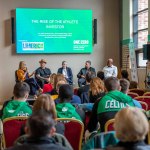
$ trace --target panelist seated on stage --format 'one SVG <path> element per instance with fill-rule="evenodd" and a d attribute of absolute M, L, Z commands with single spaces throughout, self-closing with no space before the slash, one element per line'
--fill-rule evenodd
<path fill-rule="evenodd" d="M 81 86 L 86 84 L 86 80 L 85 77 L 87 72 L 92 72 L 96 74 L 95 68 L 92 68 L 91 65 L 91 60 L 90 62 L 89 60 L 85 62 L 85 67 L 80 70 L 80 71 L 77 75 L 78 79 L 78 83 L 79 87 L 83 87 Z"/>
<path fill-rule="evenodd" d="M 73 84 L 73 76 L 71 68 L 67 67 L 67 62 L 65 61 L 62 62 L 62 67 L 58 69 L 57 73 L 62 74 L 63 74 L 67 82 L 71 85 Z"/>
<path fill-rule="evenodd" d="M 36 79 L 41 88 L 43 88 L 44 84 L 49 83 L 49 79 L 51 74 L 51 70 L 48 68 L 46 68 L 46 62 L 47 64 L 46 60 L 42 59 L 39 61 L 40 65 L 40 66 L 37 70 L 36 68 L 35 75 Z"/>
<path fill-rule="evenodd" d="M 103 68 L 104 74 L 105 79 L 112 76 L 115 77 L 117 77 L 118 73 L 117 67 L 113 65 L 113 58 L 112 60 L 111 58 L 107 60 L 107 66 L 106 66 Z"/>

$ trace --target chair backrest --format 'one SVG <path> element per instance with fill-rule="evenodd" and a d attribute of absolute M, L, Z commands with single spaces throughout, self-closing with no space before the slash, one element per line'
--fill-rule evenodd
<path fill-rule="evenodd" d="M 146 102 L 140 101 L 139 102 L 141 105 L 143 110 L 147 111 L 148 109 L 148 104 Z"/>
<path fill-rule="evenodd" d="M 14 142 L 20 135 L 22 127 L 24 126 L 28 117 L 24 116 L 23 117 L 17 116 L 18 117 L 13 117 L 7 118 L 3 120 L 3 144 L 5 149 L 5 147 L 7 148 L 13 146 Z"/>
<path fill-rule="evenodd" d="M 57 121 L 60 122 L 64 123 L 65 127 L 65 131 L 64 135 L 67 139 L 73 148 L 75 150 L 81 150 L 82 141 L 84 129 L 84 126 L 82 122 L 78 120 L 69 118 L 58 118 Z"/>
<path fill-rule="evenodd" d="M 111 119 L 109 120 L 105 123 L 105 130 L 104 128 L 105 132 L 111 131 L 114 131 L 114 125 L 113 127 L 115 119 Z"/>
<path fill-rule="evenodd" d="M 129 93 L 130 92 L 136 93 L 140 96 L 144 96 L 142 95 L 146 92 L 144 90 L 140 89 L 130 89 Z"/>
<path fill-rule="evenodd" d="M 150 96 L 150 92 L 147 92 L 142 95 L 144 96 Z"/>
<path fill-rule="evenodd" d="M 128 92 L 128 95 L 134 99 L 135 97 L 140 96 L 136 93 L 132 92 Z"/>
<path fill-rule="evenodd" d="M 56 95 L 51 95 L 51 98 L 54 100 L 58 98 L 58 97 L 57 93 Z"/>
<path fill-rule="evenodd" d="M 78 95 L 78 88 L 74 88 L 74 95 Z"/>
<path fill-rule="evenodd" d="M 150 110 L 150 96 L 140 96 L 133 98 L 139 101 L 141 101 L 147 103 L 148 107 L 148 110 Z"/>

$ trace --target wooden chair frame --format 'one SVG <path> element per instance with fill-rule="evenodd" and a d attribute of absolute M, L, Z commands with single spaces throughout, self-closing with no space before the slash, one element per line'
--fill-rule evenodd
<path fill-rule="evenodd" d="M 114 123 L 115 119 L 112 119 L 108 120 L 105 124 L 104 131 L 107 132 L 108 132 L 108 126 L 113 123 Z"/>

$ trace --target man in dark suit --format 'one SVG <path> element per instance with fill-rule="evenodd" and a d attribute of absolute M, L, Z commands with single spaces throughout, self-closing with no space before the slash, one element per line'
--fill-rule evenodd
<path fill-rule="evenodd" d="M 83 87 L 81 86 L 86 84 L 86 80 L 85 77 L 87 73 L 88 72 L 92 72 L 96 74 L 96 73 L 95 69 L 91 67 L 91 60 L 90 62 L 89 60 L 85 62 L 85 67 L 81 69 L 79 73 L 77 74 L 78 82 L 79 87 Z"/>
<path fill-rule="evenodd" d="M 57 73 L 63 74 L 68 83 L 71 85 L 73 84 L 73 76 L 71 68 L 67 67 L 67 62 L 65 61 L 62 62 L 62 67 L 58 69 Z"/>

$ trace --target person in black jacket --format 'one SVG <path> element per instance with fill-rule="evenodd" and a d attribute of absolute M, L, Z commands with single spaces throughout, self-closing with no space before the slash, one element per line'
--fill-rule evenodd
<path fill-rule="evenodd" d="M 56 150 L 68 150 L 68 148 L 66 148 L 55 141 L 55 139 L 51 137 L 54 135 L 55 131 L 55 124 L 54 120 L 53 120 L 48 112 L 40 111 L 39 112 L 33 113 L 29 118 L 27 121 L 26 132 L 27 132 L 29 136 L 24 143 L 25 144 L 19 145 L 17 145 L 7 149 L 10 150 L 49 150 L 47 149 Z"/>
<path fill-rule="evenodd" d="M 85 62 L 85 67 L 81 69 L 79 73 L 77 74 L 78 82 L 79 87 L 83 87 L 81 86 L 86 84 L 86 79 L 85 79 L 87 72 L 94 72 L 96 75 L 96 73 L 95 69 L 91 67 L 91 60 L 90 62 L 89 60 Z"/>

